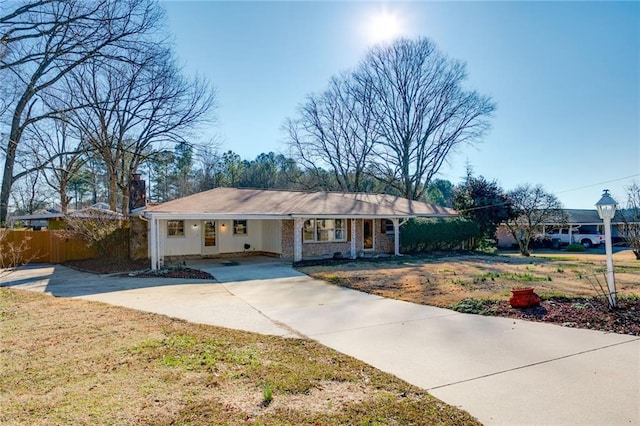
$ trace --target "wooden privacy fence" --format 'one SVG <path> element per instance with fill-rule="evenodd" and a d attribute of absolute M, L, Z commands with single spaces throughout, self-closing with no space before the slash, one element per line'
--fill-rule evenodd
<path fill-rule="evenodd" d="M 59 231 L 44 230 L 40 231 L 24 230 L 8 230 L 6 236 L 4 243 L 0 250 L 8 250 L 7 245 L 12 242 L 15 247 L 26 240 L 26 250 L 22 259 L 33 259 L 29 262 L 36 263 L 62 263 L 69 260 L 75 260 L 93 258 L 96 256 L 95 250 L 86 246 L 84 242 L 75 238 L 67 238 L 61 237 Z"/>

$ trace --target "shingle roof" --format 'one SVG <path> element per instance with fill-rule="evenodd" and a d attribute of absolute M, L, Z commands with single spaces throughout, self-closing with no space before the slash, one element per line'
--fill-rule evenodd
<path fill-rule="evenodd" d="M 454 210 L 390 195 L 384 194 L 322 192 L 313 192 L 236 188 L 217 188 L 147 208 L 146 213 L 195 214 L 199 213 L 228 215 L 301 216 L 322 215 L 349 216 L 399 217 L 422 216 L 437 217 L 457 215 Z"/>
<path fill-rule="evenodd" d="M 567 209 L 565 210 L 568 215 L 568 224 L 602 224 L 602 219 L 600 218 L 596 209 Z M 615 214 L 612 223 L 620 223 L 624 222 L 621 211 L 618 209 Z"/>

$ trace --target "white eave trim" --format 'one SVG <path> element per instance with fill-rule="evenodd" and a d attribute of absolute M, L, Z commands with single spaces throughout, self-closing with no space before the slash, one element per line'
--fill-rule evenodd
<path fill-rule="evenodd" d="M 395 218 L 399 219 L 404 218 L 413 218 L 417 216 L 411 215 L 370 215 L 348 214 L 294 214 L 289 216 L 291 218 L 316 219 L 314 218 L 325 219 L 391 219 Z"/>
<path fill-rule="evenodd" d="M 286 219 L 290 217 L 286 215 L 268 214 L 257 214 L 235 213 L 222 214 L 218 213 L 182 213 L 160 212 L 151 212 L 147 211 L 142 214 L 146 217 L 156 219 L 192 220 L 210 220 L 253 219 L 259 220 L 262 219 Z"/>
<path fill-rule="evenodd" d="M 455 215 L 445 214 L 395 214 L 391 215 L 383 214 L 374 215 L 354 214 L 287 214 L 265 213 L 197 213 L 163 212 L 144 211 L 140 214 L 147 218 L 164 219 L 187 220 L 220 220 L 243 219 L 268 220 L 291 219 L 299 218 L 306 219 L 315 219 L 313 218 L 325 219 L 408 219 L 420 217 L 431 218 L 442 218 L 455 217 Z"/>

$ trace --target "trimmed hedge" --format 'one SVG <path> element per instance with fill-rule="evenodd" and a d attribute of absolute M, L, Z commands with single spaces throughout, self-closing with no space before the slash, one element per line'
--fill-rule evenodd
<path fill-rule="evenodd" d="M 473 221 L 461 218 L 449 219 L 437 219 L 418 218 L 411 219 L 401 227 L 401 248 L 404 253 L 413 253 L 429 251 L 455 250 L 460 249 L 469 249 L 475 247 L 482 236 L 480 229 L 477 223 Z"/>

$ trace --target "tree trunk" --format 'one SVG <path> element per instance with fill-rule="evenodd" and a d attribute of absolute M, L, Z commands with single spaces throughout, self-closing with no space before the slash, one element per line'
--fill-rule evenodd
<path fill-rule="evenodd" d="M 58 191 L 59 192 L 61 211 L 63 214 L 67 214 L 68 206 L 70 202 L 70 198 L 67 194 L 66 191 L 66 183 L 62 182 L 60 182 L 60 187 Z"/>
<path fill-rule="evenodd" d="M 109 197 L 108 195 L 109 202 L 109 206 L 110 210 L 115 211 L 117 210 L 117 179 L 115 175 L 110 173 L 109 178 Z"/>
<path fill-rule="evenodd" d="M 5 161 L 2 184 L 0 191 L 0 226 L 5 224 L 8 212 L 8 205 L 12 183 L 13 168 L 15 160 L 15 148 L 12 148 L 12 153 L 8 152 Z"/>
<path fill-rule="evenodd" d="M 121 183 L 120 182 L 119 186 L 122 192 L 121 214 L 126 215 L 129 213 L 129 189 L 128 180 L 125 186 Z"/>
<path fill-rule="evenodd" d="M 30 97 L 27 92 L 20 100 L 13 115 L 10 133 L 6 151 L 2 183 L 0 191 L 0 226 L 5 225 L 8 213 L 8 205 L 11 191 L 13 184 L 13 175 L 18 144 L 22 134 L 22 130 L 20 126 L 20 118 Z"/>

